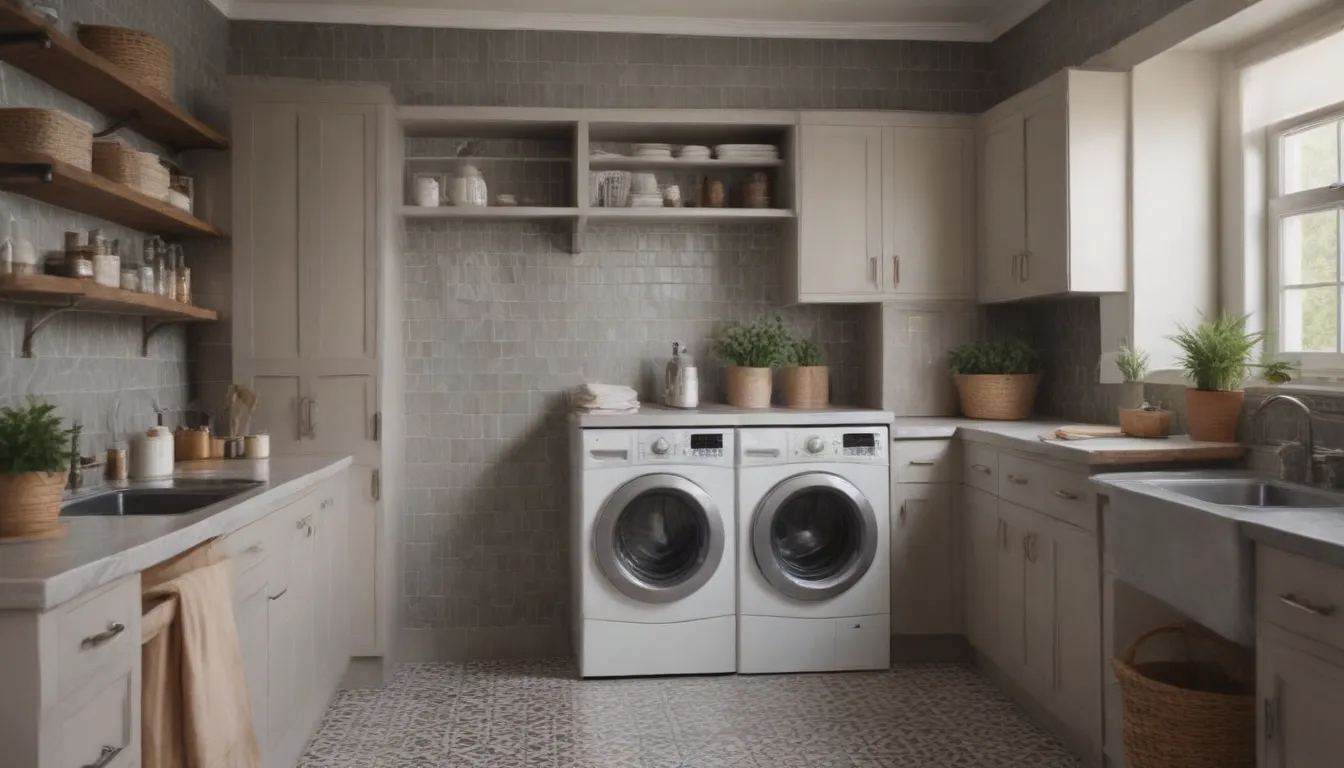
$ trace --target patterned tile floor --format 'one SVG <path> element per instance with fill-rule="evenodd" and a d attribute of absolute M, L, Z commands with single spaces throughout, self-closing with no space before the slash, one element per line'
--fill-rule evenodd
<path fill-rule="evenodd" d="M 1076 768 L 1076 759 L 971 667 L 953 664 L 913 665 L 885 673 L 863 673 L 580 681 L 565 660 L 403 665 L 385 689 L 340 691 L 298 768 L 842 768 Z"/>

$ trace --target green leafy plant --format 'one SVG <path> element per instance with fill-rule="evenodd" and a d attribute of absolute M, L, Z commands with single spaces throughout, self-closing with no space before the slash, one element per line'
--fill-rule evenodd
<path fill-rule="evenodd" d="M 812 339 L 799 337 L 792 342 L 790 361 L 792 365 L 803 367 L 816 367 L 822 365 L 822 358 L 819 346 Z"/>
<path fill-rule="evenodd" d="M 1142 382 L 1147 375 L 1150 357 L 1147 352 L 1133 348 L 1125 341 L 1121 346 L 1116 356 L 1116 364 L 1120 371 L 1125 382 Z"/>
<path fill-rule="evenodd" d="M 1037 373 L 1039 363 L 1039 355 L 1031 345 L 1020 339 L 1004 340 L 982 340 L 960 346 L 952 350 L 950 356 L 950 366 L 953 373 L 960 375 L 1019 375 Z"/>
<path fill-rule="evenodd" d="M 1208 391 L 1233 391 L 1242 386 L 1249 374 L 1250 359 L 1263 338 L 1263 333 L 1246 331 L 1247 318 L 1224 314 L 1213 320 L 1206 320 L 1193 329 L 1183 324 L 1178 326 L 1180 333 L 1170 338 L 1181 348 L 1184 354 L 1178 361 L 1197 389 Z"/>
<path fill-rule="evenodd" d="M 70 431 L 63 429 L 61 419 L 55 415 L 56 406 L 29 396 L 27 408 L 0 408 L 0 473 L 16 474 L 30 472 L 64 472 L 68 466 L 67 442 Z"/>
<path fill-rule="evenodd" d="M 1277 385 L 1291 382 L 1295 371 L 1294 367 L 1288 362 L 1275 360 L 1261 363 L 1253 367 L 1261 369 L 1261 376 L 1266 382 Z"/>
<path fill-rule="evenodd" d="M 714 343 L 714 351 L 717 356 L 734 366 L 756 368 L 771 368 L 788 363 L 793 353 L 793 340 L 779 316 L 771 318 L 762 318 L 750 325 L 733 324 L 723 329 Z"/>

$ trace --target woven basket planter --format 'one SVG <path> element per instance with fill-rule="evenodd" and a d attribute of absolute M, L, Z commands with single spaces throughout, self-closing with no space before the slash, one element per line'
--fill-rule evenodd
<path fill-rule="evenodd" d="M 1224 443 L 1235 443 L 1245 396 L 1244 391 L 1209 391 L 1187 388 L 1186 393 L 1187 421 L 1191 437 L 1194 441 Z"/>
<path fill-rule="evenodd" d="M 59 110 L 36 108 L 10 108 L 0 110 L 0 144 L 20 153 L 31 154 L 65 163 L 87 171 L 92 169 L 93 130 L 90 125 Z"/>
<path fill-rule="evenodd" d="M 783 369 L 783 397 L 785 406 L 792 409 L 823 409 L 829 405 L 829 368 L 825 366 L 791 366 Z"/>
<path fill-rule="evenodd" d="M 64 473 L 27 472 L 14 474 L 0 473 L 0 540 L 39 538 L 60 535 L 63 531 L 59 518 L 63 488 L 67 479 Z"/>
<path fill-rule="evenodd" d="M 131 78 L 171 100 L 173 90 L 173 56 L 171 48 L 167 44 L 150 34 L 137 30 L 110 26 L 90 25 L 80 25 L 76 34 L 80 42 L 91 51 L 124 70 Z"/>
<path fill-rule="evenodd" d="M 1193 624 L 1179 624 L 1155 628 L 1137 638 L 1112 664 L 1122 691 L 1126 764 L 1132 768 L 1253 768 L 1256 764 L 1256 702 L 1253 677 L 1253 660 L 1247 651 Z M 1186 660 L 1136 663 L 1137 650 L 1152 637 L 1175 634 L 1185 638 Z M 1209 661 L 1196 660 L 1191 651 L 1197 647 Z"/>
<path fill-rule="evenodd" d="M 1164 410 L 1146 411 L 1141 409 L 1119 408 L 1118 412 L 1120 429 L 1128 436 L 1142 438 L 1164 438 L 1170 436 L 1172 428 L 1173 412 Z"/>
<path fill-rule="evenodd" d="M 956 375 L 955 380 L 963 413 L 970 418 L 993 420 L 1024 420 L 1031 415 L 1041 377 L 1040 373 L 1020 375 Z"/>
<path fill-rule="evenodd" d="M 762 409 L 771 407 L 773 370 L 769 368 L 750 368 L 733 366 L 724 369 L 725 380 L 726 400 L 729 405 L 743 408 Z"/>

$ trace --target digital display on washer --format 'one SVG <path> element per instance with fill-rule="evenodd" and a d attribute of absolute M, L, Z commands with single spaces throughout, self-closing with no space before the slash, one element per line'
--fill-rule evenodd
<path fill-rule="evenodd" d="M 723 449 L 724 445 L 723 434 L 691 434 L 691 450 L 706 450 Z"/>
<path fill-rule="evenodd" d="M 847 433 L 842 436 L 842 444 L 843 448 L 876 448 L 876 436 L 872 433 Z"/>

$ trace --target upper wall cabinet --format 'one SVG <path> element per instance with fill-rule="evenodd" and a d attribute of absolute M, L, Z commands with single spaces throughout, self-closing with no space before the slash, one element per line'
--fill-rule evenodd
<path fill-rule="evenodd" d="M 971 118 L 939 115 L 857 112 L 853 113 L 803 113 L 798 134 L 797 161 L 798 216 L 796 250 L 786 282 L 786 298 L 801 303 L 867 303 L 906 299 L 969 299 L 973 295 L 974 211 L 974 139 Z"/>
<path fill-rule="evenodd" d="M 1066 70 L 983 114 L 979 120 L 982 214 L 979 262 L 979 300 L 986 303 L 1071 293 L 1099 294 L 1126 291 L 1129 244 L 1128 148 L 1129 136 L 1127 73 Z"/>

